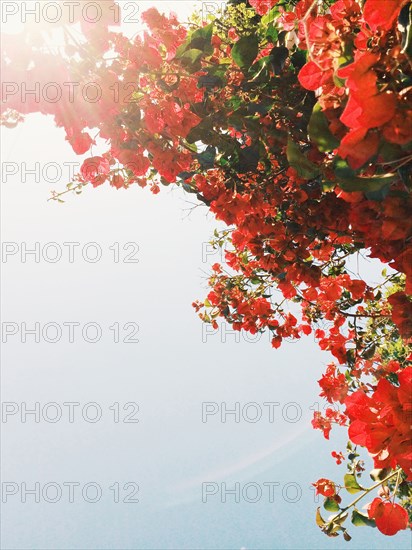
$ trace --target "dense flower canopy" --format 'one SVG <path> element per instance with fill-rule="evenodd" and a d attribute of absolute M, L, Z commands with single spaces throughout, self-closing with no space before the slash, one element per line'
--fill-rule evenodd
<path fill-rule="evenodd" d="M 352 524 L 375 526 L 387 536 L 406 528 L 411 507 L 412 456 L 411 441 L 412 390 L 412 211 L 410 166 L 412 134 L 412 41 L 411 4 L 406 0 L 281 1 L 267 0 L 232 1 L 220 17 L 206 22 L 195 17 L 189 28 L 151 8 L 141 16 L 148 29 L 131 39 L 123 35 L 113 22 L 113 1 L 102 2 L 103 19 L 96 25 L 78 21 L 64 25 L 65 47 L 58 55 L 44 47 L 39 35 L 5 36 L 2 61 L 5 85 L 2 104 L 2 123 L 13 128 L 23 116 L 37 111 L 52 116 L 77 155 L 91 154 L 65 192 L 52 195 L 60 201 L 65 193 L 107 183 L 120 190 L 136 183 L 158 194 L 161 185 L 175 184 L 197 197 L 228 228 L 215 234 L 212 245 L 225 249 L 225 265 L 213 264 L 207 299 L 194 305 L 202 320 L 218 328 L 220 319 L 252 334 L 269 330 L 273 347 L 278 348 L 285 339 L 313 334 L 321 349 L 331 352 L 334 360 L 319 381 L 322 396 L 328 403 L 324 414 L 316 410 L 312 424 L 328 438 L 333 424 L 348 427 L 347 459 L 341 451 L 332 453 L 338 464 L 345 462 L 348 470 L 343 486 L 323 478 L 314 485 L 332 516 L 325 521 L 318 510 L 316 523 L 328 535 L 351 539 L 343 524 L 352 509 Z M 379 285 L 365 281 L 350 268 L 350 260 L 361 255 L 380 260 L 385 268 Z M 359 480 L 365 468 L 358 449 L 365 448 L 373 458 L 372 488 L 361 487 Z M 371 502 L 367 516 L 358 511 L 355 504 L 374 488 L 382 492 Z M 341 490 L 359 494 L 351 504 L 342 506 Z M 106 143 L 106 151 L 98 156 L 92 153 L 98 138 Z M 36 93 L 23 94 L 24 86 Z"/>

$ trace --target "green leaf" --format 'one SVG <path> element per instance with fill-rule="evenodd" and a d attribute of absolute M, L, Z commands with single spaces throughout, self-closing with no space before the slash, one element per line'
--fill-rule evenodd
<path fill-rule="evenodd" d="M 237 110 L 242 104 L 242 100 L 241 97 L 237 96 L 232 96 L 228 102 L 231 107 L 233 110 Z"/>
<path fill-rule="evenodd" d="M 390 191 L 390 181 L 388 184 L 375 191 L 371 191 L 365 192 L 365 195 L 368 200 L 379 201 L 383 201 Z"/>
<path fill-rule="evenodd" d="M 216 148 L 212 146 L 207 146 L 206 149 L 197 155 L 196 156 L 202 170 L 212 169 L 215 165 L 216 152 Z"/>
<path fill-rule="evenodd" d="M 383 161 L 387 161 L 389 162 L 401 158 L 403 154 L 402 148 L 397 144 L 395 144 L 384 141 L 379 148 L 379 154 L 382 158 Z"/>
<path fill-rule="evenodd" d="M 269 56 L 264 56 L 251 66 L 249 70 L 249 73 L 254 75 L 251 81 L 255 81 L 260 75 L 266 79 L 268 77 L 268 73 L 267 68 L 269 65 L 271 61 L 271 57 Z"/>
<path fill-rule="evenodd" d="M 293 142 L 289 137 L 286 154 L 287 152 L 287 159 L 291 167 L 292 167 L 297 171 L 298 175 L 305 179 L 312 179 L 316 177 L 320 174 L 320 170 L 316 165 L 306 158 L 306 157 L 300 150 L 299 146 Z"/>
<path fill-rule="evenodd" d="M 340 508 L 337 502 L 333 498 L 327 497 L 326 498 L 324 502 L 324 508 L 328 511 L 332 512 L 336 512 L 339 511 Z"/>
<path fill-rule="evenodd" d="M 344 477 L 344 484 L 345 488 L 350 494 L 354 494 L 364 490 L 359 484 L 354 474 L 346 474 Z"/>
<path fill-rule="evenodd" d="M 199 47 L 193 44 L 203 43 L 202 44 L 206 43 L 210 43 L 211 41 L 213 30 L 214 24 L 213 22 L 203 27 L 198 29 L 197 29 L 191 34 L 190 39 L 191 47 Z"/>
<path fill-rule="evenodd" d="M 306 63 L 307 62 L 307 58 L 306 53 L 302 50 L 297 50 L 291 55 L 291 59 L 293 66 L 296 70 L 300 70 Z"/>
<path fill-rule="evenodd" d="M 271 49 L 270 55 L 271 61 L 271 65 L 274 72 L 276 75 L 280 75 L 289 56 L 289 49 L 284 46 L 278 46 L 280 47 L 275 47 Z"/>
<path fill-rule="evenodd" d="M 279 10 L 278 6 L 274 6 L 266 15 L 262 16 L 261 20 L 261 24 L 264 25 L 268 25 L 274 22 L 277 18 L 279 15 Z"/>
<path fill-rule="evenodd" d="M 253 62 L 256 58 L 258 53 L 258 38 L 255 34 L 251 36 L 244 36 L 239 39 L 234 45 L 231 52 L 232 57 L 236 64 L 243 70 L 247 70 L 251 66 Z"/>
<path fill-rule="evenodd" d="M 381 469 L 374 469 L 370 472 L 370 476 L 372 480 L 376 481 L 381 481 L 390 473 L 391 469 L 389 468 L 385 468 Z M 386 269 L 385 271 L 385 275 L 382 271 L 382 276 L 386 277 Z"/>
<path fill-rule="evenodd" d="M 213 53 L 213 48 L 211 42 L 214 24 L 210 22 L 210 24 L 204 27 L 197 29 L 191 33 L 185 42 L 179 46 L 176 52 L 176 58 L 181 58 L 182 56 L 187 50 L 194 49 L 202 50 L 202 52 L 207 53 Z"/>
<path fill-rule="evenodd" d="M 339 87 L 343 87 L 345 85 L 345 81 L 334 74 L 333 77 L 333 81 L 335 85 L 335 86 Z"/>
<path fill-rule="evenodd" d="M 367 193 L 379 191 L 386 186 L 396 180 L 398 176 L 394 173 L 390 173 L 369 177 L 361 177 L 356 175 L 355 171 L 350 168 L 346 161 L 338 157 L 335 163 L 335 170 L 334 170 L 338 185 L 345 191 L 351 192 L 355 191 L 359 191 Z"/>
<path fill-rule="evenodd" d="M 356 526 L 363 526 L 376 527 L 376 522 L 365 515 L 360 513 L 357 509 L 354 509 L 351 519 L 352 523 Z"/>
<path fill-rule="evenodd" d="M 339 146 L 339 140 L 330 132 L 328 121 L 321 108 L 320 104 L 318 103 L 314 106 L 308 126 L 308 133 L 310 138 L 316 145 L 321 152 L 327 152 L 331 151 Z"/>
<path fill-rule="evenodd" d="M 183 182 L 182 187 L 186 193 L 197 193 L 197 190 L 192 187 L 188 184 Z"/>
<path fill-rule="evenodd" d="M 275 26 L 270 25 L 267 30 L 266 33 L 266 38 L 269 42 L 274 43 L 277 41 L 278 37 L 278 31 Z"/>
<path fill-rule="evenodd" d="M 350 178 L 352 179 L 337 178 L 339 186 L 345 191 L 351 192 L 355 191 L 359 191 L 368 193 L 380 191 L 383 188 L 397 179 L 397 176 L 394 174 L 387 174 L 383 176 L 375 176 L 368 178 L 358 177 Z"/>
<path fill-rule="evenodd" d="M 186 66 L 194 65 L 200 60 L 203 55 L 203 51 L 199 49 L 190 49 L 185 52 L 184 52 L 180 58 L 182 63 Z"/>

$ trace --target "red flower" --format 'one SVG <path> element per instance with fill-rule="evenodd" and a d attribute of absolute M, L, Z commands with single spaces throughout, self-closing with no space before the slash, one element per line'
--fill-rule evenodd
<path fill-rule="evenodd" d="M 352 442 L 366 447 L 373 457 L 376 468 L 380 468 L 401 466 L 407 475 L 408 479 L 412 479 L 411 424 L 412 404 L 411 400 L 412 390 L 412 367 L 407 367 L 398 374 L 399 387 L 395 387 L 387 379 L 381 379 L 371 397 L 367 396 L 363 391 L 359 390 L 346 398 L 345 403 L 347 409 L 346 413 L 351 421 L 349 428 L 349 436 Z"/>
<path fill-rule="evenodd" d="M 404 145 L 412 141 L 412 130 L 411 126 L 410 121 L 412 117 L 412 110 L 406 110 L 404 111 L 398 110 L 395 114 L 393 118 L 386 124 L 383 131 L 383 135 L 386 140 L 390 142 L 399 144 Z"/>
<path fill-rule="evenodd" d="M 331 70 L 324 70 L 320 68 L 317 64 L 312 61 L 310 61 L 304 65 L 300 71 L 298 77 L 300 84 L 305 88 L 312 91 L 316 90 L 322 86 L 332 77 L 333 73 Z"/>
<path fill-rule="evenodd" d="M 273 338 L 272 339 L 271 344 L 273 348 L 277 349 L 281 346 L 282 342 L 282 338 L 278 336 L 277 336 Z"/>
<path fill-rule="evenodd" d="M 366 285 L 364 281 L 363 280 L 355 279 L 356 280 L 351 280 L 345 285 L 346 287 L 350 292 L 354 300 L 359 300 L 363 295 L 366 289 Z"/>
<path fill-rule="evenodd" d="M 265 299 L 263 298 L 259 298 L 253 303 L 252 308 L 251 308 L 254 314 L 260 317 L 264 317 L 269 316 L 272 312 L 271 306 L 269 302 Z"/>
<path fill-rule="evenodd" d="M 380 55 L 369 52 L 361 53 L 357 52 L 355 56 L 355 61 L 339 70 L 337 75 L 341 78 L 346 79 L 346 84 L 352 92 L 358 93 L 365 96 L 370 96 L 376 94 L 376 88 L 377 76 L 375 72 L 370 69 L 377 63 Z"/>
<path fill-rule="evenodd" d="M 159 13 L 159 12 L 156 8 L 152 7 L 143 12 L 141 15 L 142 20 L 147 24 L 149 28 L 154 29 L 165 29 L 169 26 L 169 22 L 168 18 L 164 15 Z"/>
<path fill-rule="evenodd" d="M 327 479 L 323 478 L 322 478 L 317 481 L 317 482 L 312 484 L 316 489 L 316 494 L 318 495 L 320 494 L 326 497 L 332 497 L 335 493 L 336 492 L 335 488 L 335 484 L 331 481 Z"/>
<path fill-rule="evenodd" d="M 155 134 L 159 133 L 164 129 L 165 123 L 159 108 L 155 106 L 148 106 L 145 111 L 144 123 L 147 129 L 151 134 Z"/>
<path fill-rule="evenodd" d="M 384 92 L 379 92 L 377 86 L 377 75 L 373 68 L 379 60 L 380 56 L 369 51 L 362 53 L 358 51 L 355 55 L 355 61 L 347 66 L 338 71 L 338 76 L 346 80 L 346 84 L 350 92 L 348 101 L 344 111 L 339 120 L 352 129 L 361 129 L 366 130 L 372 128 L 378 127 L 390 121 L 395 114 L 396 108 L 396 98 L 394 93 L 390 91 Z M 376 150 L 377 144 L 368 142 L 367 147 L 364 143 L 363 147 L 371 148 Z M 365 136 L 365 134 L 357 137 L 360 142 Z"/>
<path fill-rule="evenodd" d="M 253 7 L 258 14 L 262 16 L 266 14 L 277 2 L 279 0 L 249 0 L 249 4 Z"/>
<path fill-rule="evenodd" d="M 89 150 L 91 145 L 95 143 L 92 139 L 88 133 L 80 132 L 74 134 L 71 136 L 66 138 L 72 146 L 73 150 L 76 154 L 81 155 L 85 153 Z"/>
<path fill-rule="evenodd" d="M 379 27 L 382 30 L 389 30 L 397 17 L 402 6 L 407 3 L 407 0 L 367 0 L 364 6 L 364 21 L 368 24 L 372 31 L 376 31 Z"/>
<path fill-rule="evenodd" d="M 340 465 L 344 459 L 344 456 L 342 452 L 331 451 L 331 455 L 336 461 L 337 465 Z"/>
<path fill-rule="evenodd" d="M 125 187 L 124 183 L 124 178 L 119 174 L 114 174 L 111 180 L 111 185 L 119 189 L 123 187 Z"/>
<path fill-rule="evenodd" d="M 322 430 L 324 438 L 328 440 L 329 440 L 330 434 L 332 427 L 331 421 L 327 418 L 322 416 L 320 412 L 316 411 L 314 414 L 314 417 L 311 423 L 314 429 L 318 429 Z"/>
<path fill-rule="evenodd" d="M 348 385 L 344 374 L 340 373 L 336 374 L 336 366 L 333 364 L 329 364 L 326 372 L 318 382 L 323 391 L 320 394 L 321 397 L 325 397 L 328 401 L 330 403 L 337 401 L 343 403 L 344 400 L 348 392 Z"/>
<path fill-rule="evenodd" d="M 131 171 L 137 177 L 145 175 L 147 171 L 150 166 L 150 162 L 148 158 L 144 156 L 142 150 L 134 151 L 128 149 L 125 149 L 114 152 L 113 151 L 113 155 L 122 163 L 124 167 Z"/>
<path fill-rule="evenodd" d="M 381 126 L 391 120 L 395 113 L 396 109 L 396 98 L 392 91 L 384 92 L 368 97 L 365 96 L 361 97 L 352 93 L 350 94 L 348 102 L 344 111 L 340 119 L 345 125 L 351 128 L 362 128 L 367 129 Z"/>
<path fill-rule="evenodd" d="M 282 13 L 280 17 L 276 21 L 282 26 L 283 30 L 288 31 L 292 31 L 295 27 L 296 23 L 298 20 L 295 13 L 293 12 L 285 12 L 281 6 L 279 9 Z"/>
<path fill-rule="evenodd" d="M 83 163 L 81 167 L 81 175 L 85 182 L 89 182 L 95 187 L 104 183 L 110 170 L 110 166 L 109 161 L 105 158 L 98 156 L 86 159 Z"/>
<path fill-rule="evenodd" d="M 347 158 L 349 164 L 353 169 L 357 169 L 361 167 L 372 157 L 377 153 L 379 144 L 379 138 L 378 134 L 369 132 L 366 128 L 362 127 L 351 131 L 343 138 L 337 152 L 338 155 L 345 159 Z"/>
<path fill-rule="evenodd" d="M 403 292 L 397 292 L 388 297 L 388 301 L 392 307 L 392 320 L 396 325 L 402 337 L 407 338 L 412 337 L 412 303 Z"/>
<path fill-rule="evenodd" d="M 368 512 L 369 518 L 374 520 L 379 531 L 388 536 L 394 536 L 398 531 L 406 529 L 408 525 L 408 513 L 402 506 L 388 501 L 384 502 L 382 499 L 377 497 L 372 502 L 369 507 Z"/>

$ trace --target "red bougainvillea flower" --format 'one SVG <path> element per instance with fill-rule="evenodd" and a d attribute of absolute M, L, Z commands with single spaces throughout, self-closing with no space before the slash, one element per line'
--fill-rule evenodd
<path fill-rule="evenodd" d="M 323 391 L 320 394 L 321 397 L 325 397 L 329 403 L 337 401 L 343 403 L 348 392 L 348 386 L 347 381 L 344 374 L 340 373 L 336 374 L 336 367 L 333 363 L 328 366 L 326 372 L 318 382 Z"/>
<path fill-rule="evenodd" d="M 95 187 L 104 183 L 110 170 L 110 166 L 109 161 L 105 158 L 98 156 L 86 159 L 83 163 L 80 171 L 82 177 L 84 181 L 89 182 Z"/>
<path fill-rule="evenodd" d="M 321 478 L 316 482 L 312 484 L 315 487 L 316 491 L 316 495 L 320 494 L 326 497 L 330 497 L 334 495 L 336 491 L 335 486 L 335 484 L 331 481 L 325 478 Z"/>
<path fill-rule="evenodd" d="M 117 188 L 118 189 L 125 187 L 125 182 L 123 177 L 119 174 L 114 174 L 111 180 L 111 185 Z"/>
<path fill-rule="evenodd" d="M 344 414 L 339 411 L 329 408 L 326 411 L 325 416 L 322 416 L 321 412 L 315 410 L 312 422 L 311 422 L 314 429 L 318 429 L 322 430 L 325 439 L 329 439 L 330 432 L 332 428 L 332 423 L 341 425 L 345 425 L 347 418 Z"/>
<path fill-rule="evenodd" d="M 399 110 L 391 120 L 385 125 L 384 129 L 383 134 L 386 140 L 390 142 L 395 143 L 402 145 L 409 143 L 412 139 L 412 130 L 410 122 L 412 118 L 412 110 L 407 110 L 403 111 Z"/>
<path fill-rule="evenodd" d="M 281 13 L 280 17 L 278 19 L 278 24 L 286 31 L 290 31 L 294 29 L 296 24 L 298 20 L 296 14 L 293 12 L 286 12 L 280 5 L 279 10 Z"/>
<path fill-rule="evenodd" d="M 262 16 L 266 14 L 278 1 L 279 0 L 249 0 L 249 4 L 253 7 L 258 14 Z"/>
<path fill-rule="evenodd" d="M 379 137 L 377 133 L 371 133 L 365 128 L 358 128 L 358 129 L 350 131 L 342 140 L 336 153 L 343 158 L 348 160 L 349 165 L 354 169 L 357 169 L 364 165 L 367 161 L 377 153 L 379 144 Z"/>
<path fill-rule="evenodd" d="M 331 454 L 331 455 L 336 461 L 337 465 L 340 465 L 345 459 L 343 453 L 341 452 L 332 451 Z"/>
<path fill-rule="evenodd" d="M 412 303 L 403 292 L 398 292 L 388 297 L 388 300 L 392 307 L 392 321 L 396 324 L 400 334 L 405 338 L 409 338 L 412 337 Z"/>
<path fill-rule="evenodd" d="M 385 30 L 389 30 L 400 11 L 402 6 L 406 4 L 408 0 L 367 0 L 364 6 L 364 13 L 363 18 L 373 32 L 378 29 Z"/>
<path fill-rule="evenodd" d="M 359 52 L 355 52 L 355 61 L 337 71 L 340 78 L 346 79 L 346 84 L 352 92 L 370 96 L 376 93 L 377 74 L 371 69 L 379 61 L 379 55 L 368 51 L 363 53 Z"/>
<path fill-rule="evenodd" d="M 91 145 L 95 143 L 92 139 L 88 133 L 82 132 L 77 132 L 79 133 L 74 133 L 68 137 L 66 137 L 73 149 L 76 154 L 81 155 L 85 153 L 90 149 Z"/>
<path fill-rule="evenodd" d="M 368 129 L 381 126 L 391 120 L 395 113 L 396 107 L 396 98 L 392 91 L 384 92 L 368 97 L 351 94 L 345 109 L 340 119 L 345 125 L 353 129 L 360 128 Z"/>
<path fill-rule="evenodd" d="M 395 503 L 388 501 L 384 502 L 383 499 L 376 497 L 369 506 L 368 512 L 369 518 L 375 520 L 377 528 L 385 535 L 392 536 L 402 530 L 406 529 L 408 525 L 408 514 L 405 508 Z"/>
<path fill-rule="evenodd" d="M 145 175 L 150 165 L 149 159 L 143 155 L 143 150 L 138 150 L 134 151 L 126 149 L 122 149 L 118 151 L 113 149 L 113 156 L 119 160 L 123 165 L 126 168 L 132 172 L 137 177 Z"/>
<path fill-rule="evenodd" d="M 407 367 L 398 374 L 399 387 L 395 386 L 385 379 L 380 380 L 371 398 L 361 390 L 359 390 L 345 398 L 346 412 L 351 421 L 349 428 L 349 436 L 352 442 L 366 447 L 373 457 L 376 468 L 392 467 L 401 466 L 407 475 L 408 479 L 412 479 L 412 450 L 411 443 L 412 431 L 411 426 L 412 404 L 412 367 Z"/>
<path fill-rule="evenodd" d="M 302 68 L 299 73 L 298 78 L 301 85 L 305 88 L 309 90 L 315 91 L 326 83 L 333 76 L 333 72 L 331 69 L 323 70 L 319 65 L 312 61 L 308 61 Z"/>
<path fill-rule="evenodd" d="M 338 72 L 338 76 L 346 80 L 346 85 L 350 91 L 348 103 L 340 119 L 346 126 L 355 129 L 360 128 L 367 129 L 378 127 L 390 121 L 395 114 L 396 108 L 396 98 L 392 91 L 383 92 L 379 92 L 377 85 L 377 75 L 373 68 L 379 60 L 379 55 L 371 52 L 356 52 L 354 62 L 342 68 Z"/>

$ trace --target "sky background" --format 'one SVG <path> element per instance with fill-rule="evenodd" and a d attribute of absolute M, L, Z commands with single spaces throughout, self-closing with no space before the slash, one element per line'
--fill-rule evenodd
<path fill-rule="evenodd" d="M 310 483 L 323 476 L 341 480 L 345 468 L 336 466 L 329 452 L 345 448 L 344 430 L 333 435 L 329 443 L 309 425 L 319 399 L 317 381 L 331 357 L 319 351 L 311 336 L 273 351 L 265 334 L 255 341 L 248 336 L 207 332 L 190 304 L 205 296 L 208 267 L 220 259 L 207 244 L 217 224 L 203 206 L 193 209 L 192 199 L 177 188 L 163 188 L 158 196 L 137 187 L 118 191 L 107 186 L 87 190 L 80 196 L 69 196 L 63 205 L 48 201 L 51 189 L 62 190 L 70 178 L 66 162 L 81 162 L 50 119 L 34 115 L 13 131 L 3 129 L 1 205 L 2 273 L 2 321 L 3 339 L 1 380 L 2 414 L 2 512 L 1 549 L 40 549 L 271 549 L 410 548 L 410 535 L 405 532 L 388 539 L 373 529 L 349 527 L 353 542 L 326 538 L 314 523 L 316 501 Z M 139 2 L 140 10 L 155 5 L 163 12 L 173 8 L 184 20 L 198 2 Z M 101 500 L 92 504 L 93 488 L 83 496 L 81 490 L 91 482 L 101 490 Z M 29 335 L 23 342 L 24 322 L 29 329 L 39 323 L 40 341 Z M 220 414 L 223 408 L 232 409 L 240 403 L 240 420 L 229 414 L 223 423 Z M 31 494 L 23 503 L 24 484 L 31 489 L 39 483 L 40 503 Z M 240 503 L 230 493 L 223 503 L 224 486 L 232 490 L 237 482 L 241 491 Z M 81 331 L 90 324 L 85 337 L 93 340 L 96 324 L 102 333 L 98 343 L 86 342 Z M 201 418 L 206 402 L 215 404 L 218 413 Z M 214 484 L 216 495 L 201 495 L 205 483 Z M 253 487 L 259 487 L 263 493 L 258 503 L 246 502 L 254 497 Z M 69 502 L 67 482 L 76 484 L 73 502 Z M 38 403 L 40 418 L 23 413 Z M 73 342 L 69 341 L 68 323 L 77 323 Z M 57 502 L 51 503 L 55 486 L 64 491 Z M 79 403 L 70 422 L 67 403 Z M 34 249 L 38 242 L 39 257 L 24 254 L 25 249 Z M 68 242 L 75 243 L 73 263 L 69 261 Z M 59 262 L 48 261 L 58 249 L 63 253 Z M 263 417 L 256 422 L 248 421 L 257 409 Z M 59 342 L 49 343 L 59 329 L 63 331 Z M 100 261 L 90 262 L 96 249 L 102 253 Z M 254 484 L 244 499 L 242 491 L 247 483 Z M 271 420 L 267 403 L 277 403 Z M 61 420 L 51 422 L 57 410 L 63 411 Z M 124 263 L 127 253 L 139 262 Z M 267 487 L 275 483 L 272 500 Z M 97 410 L 102 418 L 90 422 Z M 17 18 L 9 28 L 18 28 Z"/>

